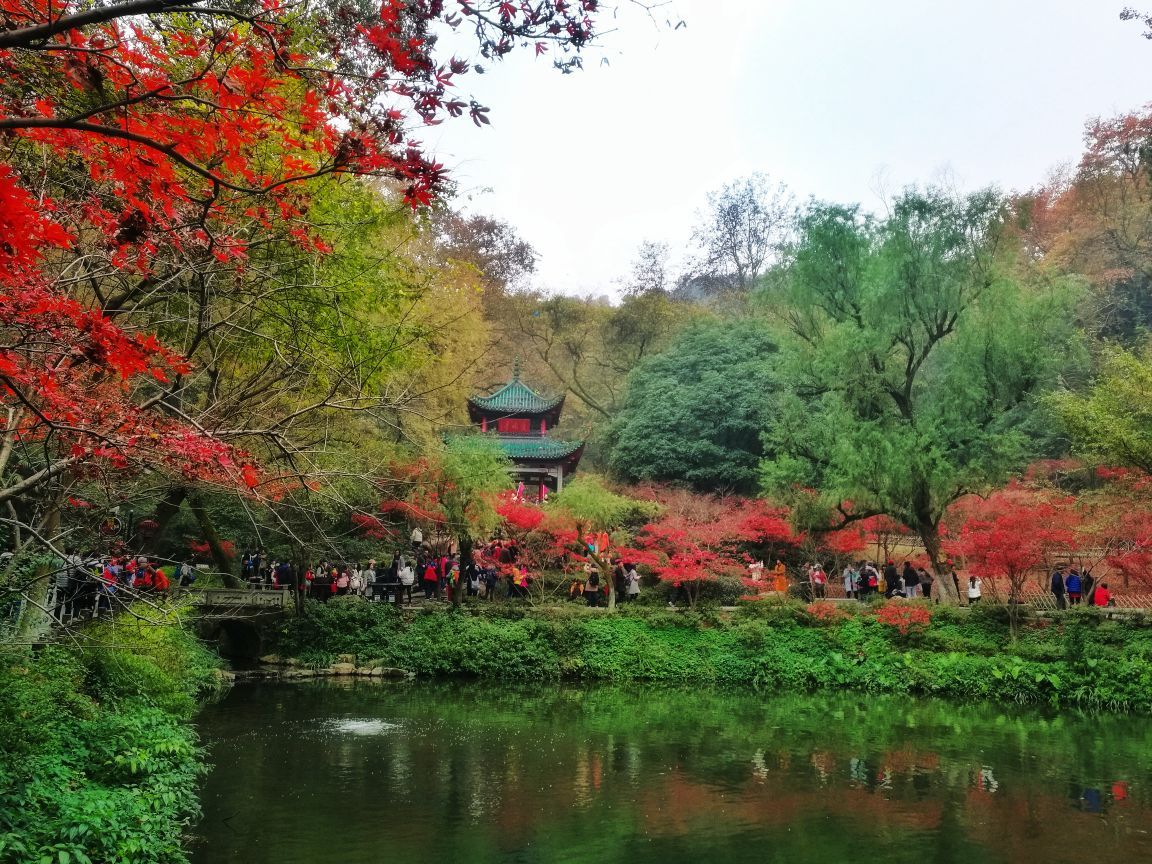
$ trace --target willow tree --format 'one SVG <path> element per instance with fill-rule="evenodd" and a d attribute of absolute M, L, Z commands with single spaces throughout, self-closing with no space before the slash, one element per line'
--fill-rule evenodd
<path fill-rule="evenodd" d="M 1005 276 L 1001 199 L 989 190 L 962 199 L 933 191 L 908 191 L 893 202 L 886 218 L 871 218 L 853 207 L 813 204 L 800 220 L 798 241 L 784 286 L 780 407 L 765 433 L 767 456 L 761 468 L 766 487 L 777 492 L 802 486 L 817 489 L 840 521 L 886 514 L 916 530 L 937 573 L 937 596 L 956 598 L 951 580 L 942 580 L 940 522 L 948 506 L 963 495 L 982 490 L 1024 465 L 1037 446 L 1038 421 L 1034 397 L 1078 351 L 1071 319 L 1073 290 L 1059 284 L 1034 292 Z"/>
<path fill-rule="evenodd" d="M 452 593 L 453 605 L 460 606 L 463 593 L 464 565 L 472 560 L 475 540 L 487 540 L 502 520 L 496 508 L 496 495 L 510 486 L 509 461 L 499 445 L 490 435 L 461 435 L 449 439 L 433 465 L 429 477 L 445 528 L 457 541 L 461 567 L 460 582 Z"/>
<path fill-rule="evenodd" d="M 659 508 L 655 504 L 625 497 L 609 489 L 598 476 L 585 474 L 566 486 L 562 492 L 548 500 L 549 510 L 562 512 L 570 518 L 576 527 L 575 541 L 579 554 L 595 567 L 608 592 L 608 610 L 615 610 L 617 600 L 612 572 L 613 551 L 611 535 L 627 527 L 635 527 L 655 516 Z M 590 537 L 602 534 L 601 542 L 589 542 Z"/>

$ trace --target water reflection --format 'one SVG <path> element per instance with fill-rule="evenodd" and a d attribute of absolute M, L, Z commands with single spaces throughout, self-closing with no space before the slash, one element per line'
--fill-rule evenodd
<path fill-rule="evenodd" d="M 782 698 L 631 688 L 508 690 L 489 685 L 365 684 L 358 686 L 276 685 L 241 687 L 204 713 L 201 726 L 217 767 L 206 784 L 198 862 L 457 862 L 696 862 L 700 860 L 814 862 L 869 861 L 1058 862 L 1107 861 L 1152 860 L 1152 723 L 1128 718 L 1077 718 L 851 695 Z"/>

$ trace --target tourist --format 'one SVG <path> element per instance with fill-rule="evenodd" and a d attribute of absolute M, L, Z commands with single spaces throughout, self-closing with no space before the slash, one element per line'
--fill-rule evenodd
<path fill-rule="evenodd" d="M 754 582 L 759 583 L 763 581 L 764 562 L 761 559 L 748 564 L 749 578 Z"/>
<path fill-rule="evenodd" d="M 1100 607 L 1106 607 L 1115 605 L 1114 601 L 1108 587 L 1108 583 L 1102 581 L 1095 590 L 1093 596 L 1093 605 Z"/>
<path fill-rule="evenodd" d="M 638 597 L 640 593 L 640 577 L 634 564 L 626 564 L 627 571 L 626 574 L 626 582 L 627 586 L 625 595 L 628 601 L 635 601 Z"/>
<path fill-rule="evenodd" d="M 481 575 L 480 570 L 474 555 L 464 566 L 462 575 L 466 581 L 467 587 L 467 596 L 471 597 L 475 597 L 479 595 L 481 586 Z"/>
<path fill-rule="evenodd" d="M 1050 584 L 1050 590 L 1055 599 L 1056 607 L 1059 611 L 1067 608 L 1065 579 L 1062 567 L 1058 567 L 1051 573 Z"/>
<path fill-rule="evenodd" d="M 422 571 L 422 583 L 426 600 L 431 600 L 434 596 L 438 596 L 438 589 L 439 575 L 435 561 L 431 557 L 422 559 L 419 569 Z"/>
<path fill-rule="evenodd" d="M 1073 567 L 1070 571 L 1066 580 L 1066 587 L 1068 598 L 1069 605 L 1079 605 L 1082 598 L 1082 582 L 1080 574 L 1077 568 Z"/>
<path fill-rule="evenodd" d="M 777 593 L 784 595 L 788 593 L 788 588 L 787 569 L 782 560 L 778 559 L 773 569 L 773 590 Z"/>
<path fill-rule="evenodd" d="M 529 585 L 529 574 L 526 566 L 522 565 L 518 565 L 513 568 L 515 572 L 514 581 L 518 597 L 522 599 L 527 599 L 529 595 L 528 591 Z"/>
<path fill-rule="evenodd" d="M 322 603 L 326 603 L 331 596 L 332 574 L 333 571 L 329 570 L 323 565 L 314 573 L 311 591 L 312 597 Z"/>
<path fill-rule="evenodd" d="M 196 581 L 196 571 L 188 561 L 184 561 L 181 565 L 179 571 L 179 585 L 183 588 L 191 586 Z"/>
<path fill-rule="evenodd" d="M 826 597 L 827 577 L 823 570 L 822 566 L 818 563 L 814 563 L 810 571 L 809 577 L 813 592 L 815 598 L 822 599 Z"/>
<path fill-rule="evenodd" d="M 495 566 L 490 565 L 484 568 L 483 578 L 483 582 L 485 590 L 485 599 L 490 600 L 495 599 L 496 591 L 499 581 L 499 573 Z"/>
<path fill-rule="evenodd" d="M 918 574 L 909 561 L 906 560 L 903 565 L 902 579 L 903 583 L 905 596 L 911 599 L 917 597 L 919 594 L 920 579 Z"/>
<path fill-rule="evenodd" d="M 883 571 L 883 585 L 879 586 L 887 598 L 891 598 L 894 594 L 899 578 L 899 573 L 893 560 L 888 560 Z"/>
<path fill-rule="evenodd" d="M 612 575 L 614 588 L 617 598 L 623 598 L 625 594 L 627 586 L 626 570 L 621 559 L 615 558 L 613 561 L 613 570 Z"/>
<path fill-rule="evenodd" d="M 421 528 L 419 526 L 415 526 L 411 532 L 410 539 L 414 554 L 419 553 L 423 544 L 423 536 Z"/>
<path fill-rule="evenodd" d="M 362 594 L 365 587 L 365 581 L 363 573 L 368 572 L 365 567 L 357 567 L 351 572 L 348 584 L 348 593 L 354 596 L 358 596 Z"/>
<path fill-rule="evenodd" d="M 860 578 L 860 570 L 850 562 L 844 568 L 842 574 L 845 596 L 849 599 L 855 599 L 858 595 L 858 586 Z"/>
<path fill-rule="evenodd" d="M 170 581 L 158 562 L 153 562 L 155 564 L 152 575 L 152 582 L 153 590 L 159 594 L 167 594 L 170 587 Z"/>
<path fill-rule="evenodd" d="M 408 605 L 412 605 L 412 592 L 415 579 L 415 574 L 413 568 L 406 562 L 398 560 L 399 565 L 397 572 L 400 588 L 397 597 L 402 593 L 406 596 Z"/>
<path fill-rule="evenodd" d="M 584 595 L 587 601 L 588 607 L 599 607 L 600 589 L 600 579 L 599 574 L 594 568 L 586 580 L 584 591 Z"/>
<path fill-rule="evenodd" d="M 294 585 L 295 569 L 291 563 L 287 561 L 282 561 L 277 569 L 275 579 L 281 587 L 290 587 Z"/>
<path fill-rule="evenodd" d="M 69 598 L 72 593 L 72 585 L 73 581 L 72 572 L 75 566 L 72 560 L 77 556 L 71 555 L 66 555 L 64 564 L 57 569 L 54 580 L 53 616 L 59 623 L 64 620 Z"/>
<path fill-rule="evenodd" d="M 973 605 L 977 603 L 981 600 L 982 592 L 982 581 L 974 575 L 969 577 L 967 593 L 968 601 L 968 605 Z"/>

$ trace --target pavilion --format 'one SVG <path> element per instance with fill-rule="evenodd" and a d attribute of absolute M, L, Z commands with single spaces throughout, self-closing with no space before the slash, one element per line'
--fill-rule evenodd
<path fill-rule="evenodd" d="M 513 377 L 508 383 L 487 396 L 473 396 L 467 401 L 471 422 L 478 424 L 483 432 L 493 432 L 499 436 L 499 443 L 513 464 L 512 473 L 515 480 L 524 484 L 526 496 L 543 498 L 549 492 L 560 492 L 566 479 L 575 473 L 584 448 L 584 442 L 569 442 L 549 437 L 548 430 L 558 424 L 565 399 L 564 395 L 549 398 L 539 394 L 521 380 L 519 360 L 514 365 Z"/>

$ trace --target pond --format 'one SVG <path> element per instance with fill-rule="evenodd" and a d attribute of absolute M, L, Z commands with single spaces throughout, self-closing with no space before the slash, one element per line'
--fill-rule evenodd
<path fill-rule="evenodd" d="M 373 862 L 468 864 L 557 862 L 650 864 L 772 862 L 792 864 L 963 862 L 1152 862 L 1152 720 L 1117 717 L 1094 717 L 851 694 L 770 696 L 636 687 L 513 687 L 491 684 L 331 682 L 241 685 L 199 718 L 214 768 L 203 788 L 204 819 L 197 829 L 193 859 L 201 864 L 303 864 Z"/>

